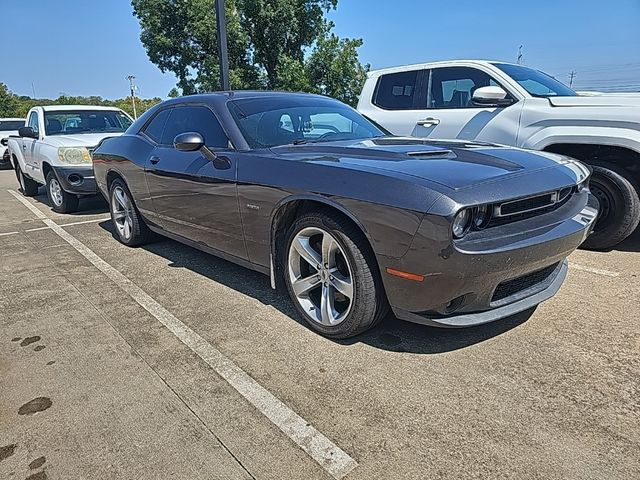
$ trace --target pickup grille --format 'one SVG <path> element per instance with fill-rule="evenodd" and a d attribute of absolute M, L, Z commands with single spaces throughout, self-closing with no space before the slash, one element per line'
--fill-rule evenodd
<path fill-rule="evenodd" d="M 514 279 L 500 283 L 494 292 L 491 303 L 500 301 L 543 282 L 552 275 L 559 265 L 557 263 L 550 266 Z"/>

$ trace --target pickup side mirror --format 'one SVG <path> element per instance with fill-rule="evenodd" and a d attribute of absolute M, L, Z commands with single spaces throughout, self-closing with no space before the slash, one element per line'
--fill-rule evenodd
<path fill-rule="evenodd" d="M 502 88 L 498 86 L 484 86 L 486 87 L 481 87 L 475 90 L 472 96 L 473 103 L 477 105 L 489 107 L 493 106 L 496 107 L 507 106 L 514 103 L 513 99 L 507 97 L 507 92 Z"/>
<path fill-rule="evenodd" d="M 34 131 L 32 127 L 20 127 L 18 131 L 19 136 L 29 138 L 38 139 L 38 134 Z"/>
<path fill-rule="evenodd" d="M 5 147 L 8 145 L 8 138 L 2 138 L 0 141 L 0 145 L 1 145 Z"/>

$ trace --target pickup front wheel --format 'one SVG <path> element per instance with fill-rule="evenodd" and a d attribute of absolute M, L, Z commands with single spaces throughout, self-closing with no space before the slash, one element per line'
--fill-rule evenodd
<path fill-rule="evenodd" d="M 600 213 L 594 231 L 583 244 L 585 248 L 598 250 L 612 248 L 629 236 L 637 227 L 640 221 L 640 200 L 638 196 L 639 191 L 634 181 L 627 172 L 617 166 L 605 163 L 601 163 L 597 165 L 591 165 L 593 172 L 590 182 L 590 189 L 600 203 Z"/>
<path fill-rule="evenodd" d="M 64 191 L 57 177 L 53 171 L 50 171 L 46 177 L 46 187 L 49 200 L 53 210 L 58 213 L 74 213 L 78 208 L 79 200 L 76 195 Z"/>

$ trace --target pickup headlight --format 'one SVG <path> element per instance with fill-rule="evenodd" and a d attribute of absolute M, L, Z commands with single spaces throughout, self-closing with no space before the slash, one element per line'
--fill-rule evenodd
<path fill-rule="evenodd" d="M 86 164 L 91 163 L 91 157 L 89 152 L 87 148 L 83 147 L 62 147 L 58 149 L 58 155 L 61 162 L 73 165 Z"/>

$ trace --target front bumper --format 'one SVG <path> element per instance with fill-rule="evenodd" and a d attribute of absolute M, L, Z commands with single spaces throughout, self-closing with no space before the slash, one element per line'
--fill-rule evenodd
<path fill-rule="evenodd" d="M 52 167 L 63 189 L 69 193 L 79 195 L 93 195 L 98 193 L 96 182 L 92 165 L 86 166 L 58 166 Z"/>
<path fill-rule="evenodd" d="M 407 254 L 400 259 L 386 259 L 381 266 L 424 275 L 424 281 L 417 282 L 388 275 L 384 276 L 386 292 L 395 315 L 399 318 L 417 323 L 448 327 L 465 327 L 494 321 L 529 309 L 550 298 L 558 291 L 566 276 L 568 255 L 574 251 L 592 231 L 597 217 L 597 200 L 586 191 L 576 195 L 570 202 L 551 213 L 469 234 L 462 241 L 452 242 L 448 236 L 439 238 L 441 218 L 426 216 Z"/>

